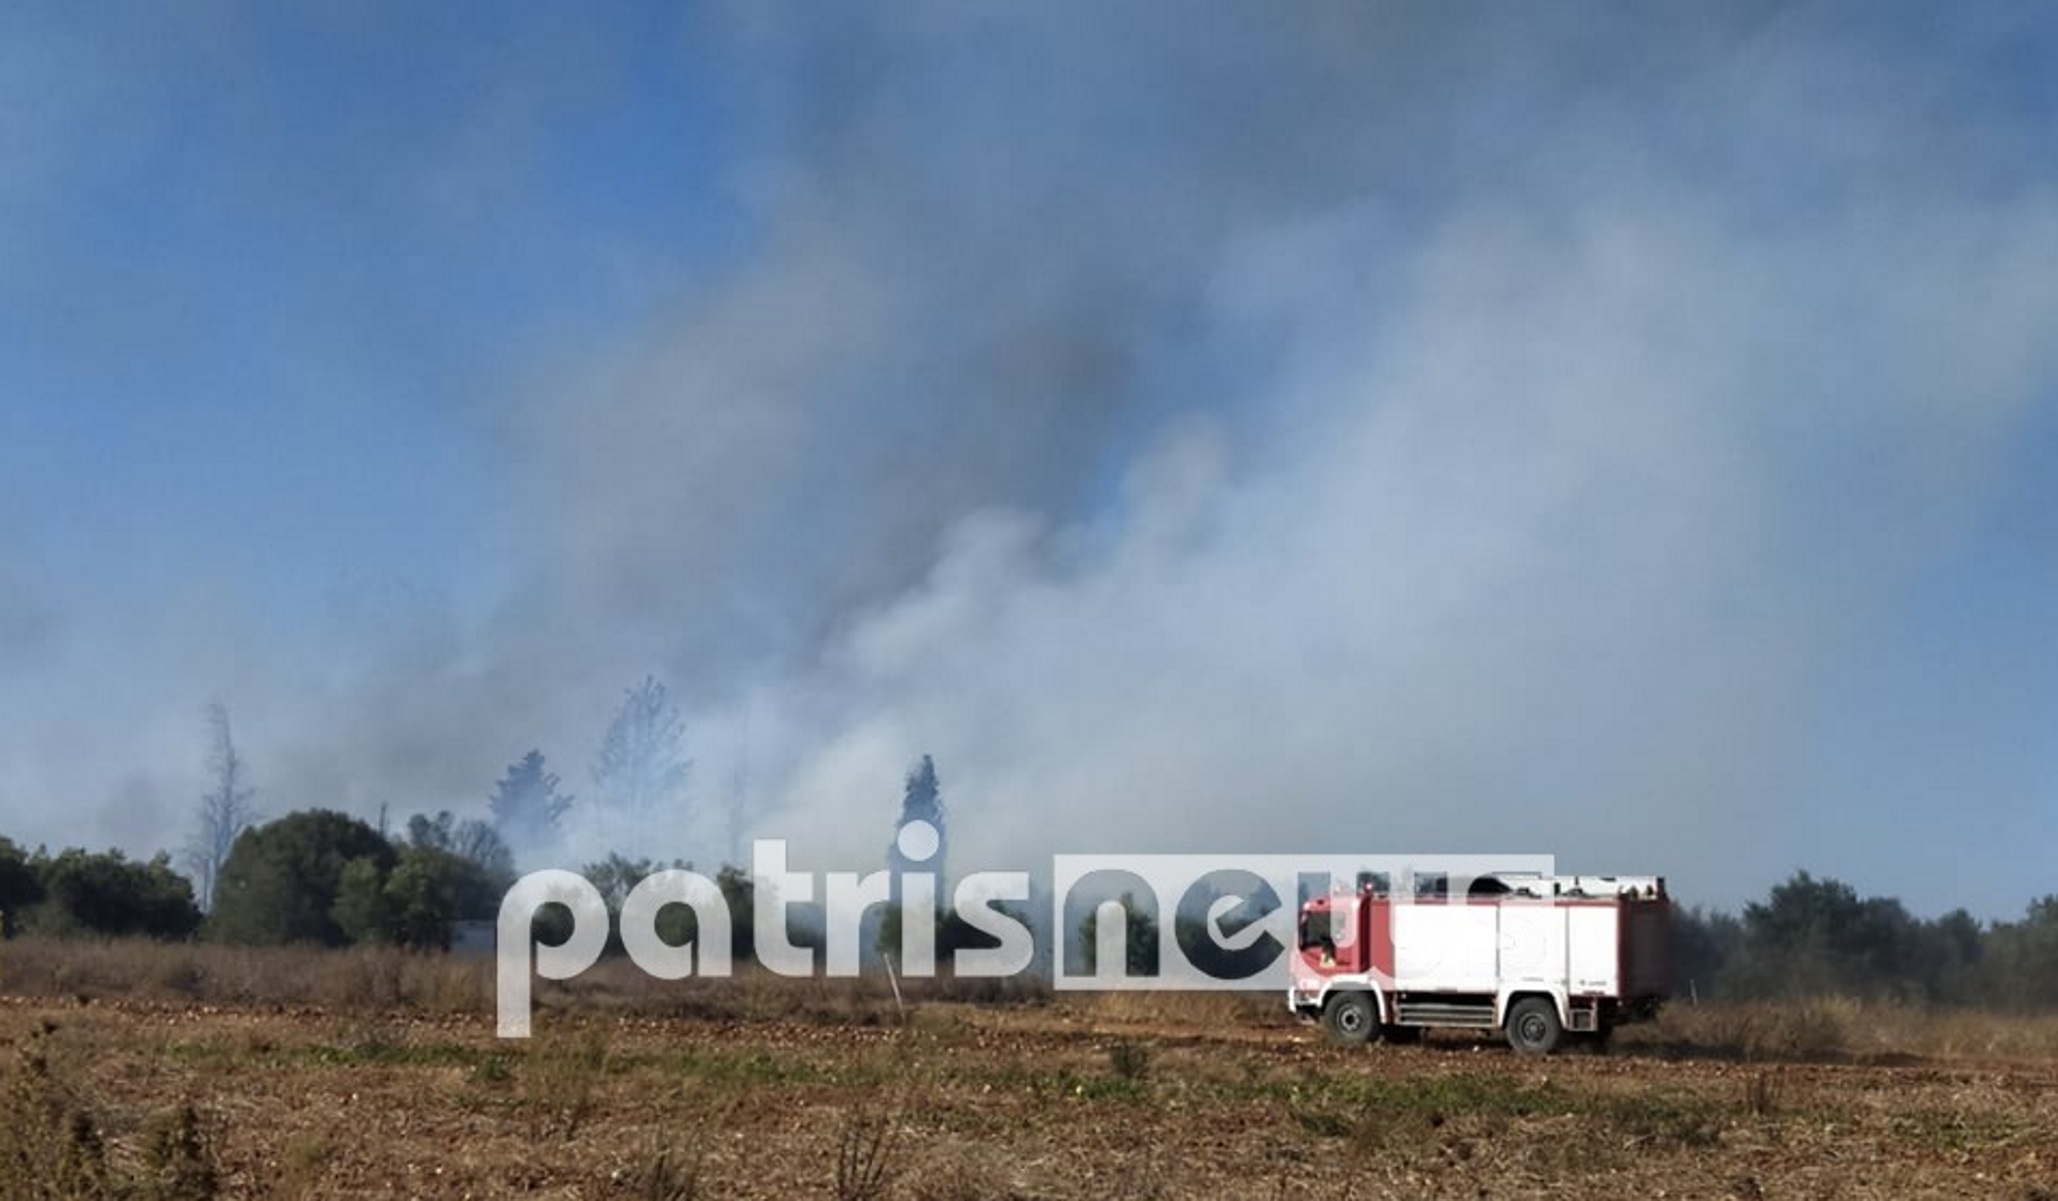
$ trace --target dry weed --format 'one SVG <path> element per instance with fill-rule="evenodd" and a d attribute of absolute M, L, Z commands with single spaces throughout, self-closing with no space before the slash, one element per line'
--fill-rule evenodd
<path fill-rule="evenodd" d="M 182 1104 L 154 1119 L 146 1130 L 137 1171 L 120 1169 L 103 1133 L 101 1117 L 71 1082 L 72 1073 L 57 1060 L 53 1026 L 41 1025 L 11 1044 L 0 1062 L 0 1200 L 21 1201 L 208 1201 L 217 1195 L 220 1180 L 214 1131 L 193 1104 Z"/>
<path fill-rule="evenodd" d="M 588 1026 L 582 1029 L 554 1029 L 533 1038 L 519 1068 L 519 1088 L 537 1135 L 571 1140 L 591 1113 L 608 1064 L 609 1043 L 604 1027 Z"/>
<path fill-rule="evenodd" d="M 899 1174 L 896 1152 L 901 1107 L 896 1098 L 890 1098 L 878 1104 L 863 1103 L 850 1106 L 845 1111 L 838 1135 L 833 1194 L 840 1201 L 875 1201 L 883 1196 Z"/>

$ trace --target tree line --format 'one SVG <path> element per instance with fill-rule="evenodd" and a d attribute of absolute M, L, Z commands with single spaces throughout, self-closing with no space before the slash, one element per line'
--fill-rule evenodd
<path fill-rule="evenodd" d="M 0 836 L 0 935 L 201 937 L 245 944 L 386 944 L 425 949 L 449 946 L 457 922 L 492 919 L 522 860 L 535 867 L 561 848 L 564 825 L 577 802 L 537 749 L 511 762 L 487 795 L 486 819 L 459 819 L 448 811 L 411 817 L 397 835 L 341 812 L 309 808 L 263 822 L 224 705 L 207 710 L 209 787 L 196 810 L 196 831 L 177 863 L 168 852 L 138 862 L 115 850 L 27 851 Z M 2023 1009 L 2046 1008 L 2058 993 L 2058 895 L 2038 899 L 2017 920 L 1983 923 L 1961 909 L 1936 918 L 1916 918 L 1896 897 L 1862 897 L 1849 884 L 1800 871 L 1736 913 L 1682 905 L 1673 911 L 1672 965 L 1679 996 L 1744 1000 L 1826 995 Z M 597 803 L 628 831 L 647 830 L 655 814 L 682 801 L 690 772 L 682 723 L 661 682 L 650 676 L 624 692 L 591 768 Z M 937 849 L 920 867 L 942 872 L 946 821 L 934 761 L 925 755 L 907 776 L 896 830 L 918 820 L 935 830 Z M 614 908 L 650 872 L 687 863 L 612 853 L 582 870 Z M 747 871 L 725 863 L 713 875 L 732 913 L 732 952 L 740 961 L 752 953 L 754 888 Z M 892 901 L 865 932 L 867 946 L 897 947 L 902 923 L 898 874 L 917 866 L 902 855 L 897 839 L 884 849 L 897 878 Z M 1150 975 L 1155 960 L 1156 920 L 1130 907 L 1129 970 Z M 939 960 L 988 940 L 952 913 L 935 913 Z M 1182 912 L 1174 924 L 1181 946 L 1196 963 L 1210 958 L 1198 923 Z M 669 906 L 660 917 L 660 935 L 673 944 L 694 936 L 692 912 Z M 788 922 L 795 945 L 819 945 L 820 927 L 801 909 Z M 1089 913 L 1077 930 L 1089 958 L 1095 942 Z"/>
<path fill-rule="evenodd" d="M 261 945 L 308 943 L 337 946 L 363 942 L 447 948 L 455 922 L 491 915 L 515 875 L 504 845 L 481 823 L 457 823 L 449 813 L 412 819 L 405 837 L 390 839 L 360 819 L 330 810 L 307 810 L 245 829 L 207 880 L 213 905 L 203 914 L 193 879 L 174 870 L 169 853 L 131 862 L 120 850 L 24 853 L 13 841 L 0 837 L 0 927 L 8 935 L 192 938 Z"/>
<path fill-rule="evenodd" d="M 1800 871 L 1736 914 L 1693 907 L 1674 909 L 1672 948 L 1676 995 L 1748 1001 L 1829 995 L 1930 1004 L 1971 1005 L 2024 1011 L 2050 1008 L 2058 994 L 2058 895 L 2033 901 L 2020 919 L 1983 924 L 1962 908 L 1927 920 L 1912 915 L 1897 897 L 1861 896 L 1850 884 Z"/>
<path fill-rule="evenodd" d="M 487 797 L 488 819 L 458 820 L 448 811 L 412 817 L 398 836 L 353 816 L 324 809 L 301 810 L 264 822 L 249 767 L 237 746 L 228 708 L 217 701 L 206 709 L 208 786 L 195 806 L 193 832 L 175 860 L 169 852 L 135 862 L 117 850 L 27 851 L 0 836 L 0 935 L 193 937 L 257 944 L 308 942 L 328 945 L 373 942 L 419 947 L 447 945 L 455 922 L 490 918 L 515 875 L 517 855 L 537 863 L 557 855 L 575 799 L 534 748 L 509 765 Z M 644 829 L 656 813 L 681 806 L 690 771 L 682 722 L 661 681 L 649 676 L 623 693 L 591 765 L 597 808 L 619 817 L 624 829 Z"/>
<path fill-rule="evenodd" d="M 649 829 L 654 819 L 676 815 L 684 807 L 692 763 L 685 753 L 685 726 L 664 685 L 652 675 L 624 691 L 591 763 L 594 825 L 614 836 Z M 508 766 L 488 796 L 488 821 L 442 832 L 460 843 L 443 849 L 495 869 L 497 854 L 535 864 L 556 857 L 578 801 L 549 766 L 541 749 L 531 749 Z M 250 771 L 237 747 L 227 707 L 217 701 L 207 709 L 209 785 L 195 811 L 193 832 L 180 858 L 194 885 L 197 906 L 210 913 L 229 881 L 228 866 L 243 835 L 261 820 Z M 353 878 L 354 898 L 364 900 L 372 875 L 399 867 L 397 850 L 392 856 L 373 854 Z M 402 877 L 401 887 L 419 887 L 419 862 Z M 492 835 L 493 846 L 475 845 L 482 833 Z M 412 828 L 400 847 L 412 845 L 416 833 Z M 730 838 L 735 841 L 737 821 L 732 812 Z"/>
<path fill-rule="evenodd" d="M 166 852 L 139 863 L 118 850 L 27 851 L 0 837 L 0 933 L 64 937 L 144 936 L 169 940 L 196 938 L 247 945 L 392 945 L 425 950 L 448 948 L 459 922 L 494 920 L 502 897 L 518 875 L 514 845 L 555 846 L 560 822 L 573 802 L 537 750 L 510 764 L 487 799 L 487 817 L 460 819 L 448 811 L 413 817 L 393 836 L 358 817 L 329 809 L 296 810 L 269 821 L 257 820 L 247 769 L 235 747 L 226 711 L 216 705 L 209 714 L 213 784 L 201 801 L 199 835 L 188 845 L 182 874 Z M 653 680 L 627 693 L 595 776 L 606 786 L 622 780 L 629 802 L 623 814 L 643 816 L 683 782 L 684 759 L 675 752 L 680 727 Z M 637 884 L 655 871 L 693 865 L 613 852 L 581 868 L 614 913 Z M 755 885 L 745 868 L 723 863 L 713 874 L 731 915 L 732 956 L 742 961 L 754 954 Z M 925 755 L 907 777 L 898 824 L 925 821 L 937 832 L 939 846 L 928 866 L 940 866 L 944 814 L 934 763 Z M 945 908 L 933 915 L 938 958 L 946 963 L 959 949 L 991 946 L 991 939 Z M 897 889 L 864 933 L 866 952 L 897 949 L 903 924 Z M 821 948 L 825 936 L 818 907 L 790 906 L 787 936 L 795 946 Z M 670 905 L 659 914 L 659 935 L 674 945 L 697 936 L 692 910 Z M 561 941 L 569 915 L 546 907 L 537 932 L 548 941 Z M 888 851 L 896 874 L 913 866 L 896 858 L 897 846 Z M 619 953 L 619 935 L 610 933 L 609 947 Z"/>
<path fill-rule="evenodd" d="M 133 861 L 119 851 L 26 851 L 0 836 L 0 933 L 101 937 L 202 938 L 242 944 L 386 944 L 428 950 L 448 947 L 456 922 L 492 919 L 516 872 L 513 856 L 492 823 L 443 813 L 415 816 L 392 838 L 355 816 L 321 809 L 298 811 L 243 830 L 213 879 L 213 907 L 203 914 L 191 879 L 174 869 L 168 853 Z M 1673 913 L 1672 958 L 1677 996 L 1746 1001 L 1832 995 L 1939 1005 L 1970 1005 L 2020 1010 L 2048 1009 L 2058 992 L 2058 895 L 2037 899 L 2019 919 L 1982 923 L 1962 909 L 1934 918 L 1914 917 L 1897 898 L 1862 896 L 1846 883 L 1801 871 L 1737 913 L 1682 906 Z M 753 884 L 744 869 L 724 864 L 713 875 L 732 913 L 732 955 L 744 960 L 753 953 Z M 613 910 L 646 875 L 671 865 L 617 853 L 583 867 Z M 935 915 L 941 961 L 960 948 L 990 945 L 980 933 L 946 910 Z M 1132 910 L 1130 971 L 1151 972 L 1156 923 Z M 660 936 L 676 944 L 695 935 L 692 911 L 674 905 L 660 915 Z M 795 945 L 820 945 L 820 931 L 797 906 L 788 931 Z M 902 914 L 890 906 L 876 935 L 882 948 L 897 946 Z M 1092 926 L 1081 922 L 1080 936 L 1091 954 Z"/>

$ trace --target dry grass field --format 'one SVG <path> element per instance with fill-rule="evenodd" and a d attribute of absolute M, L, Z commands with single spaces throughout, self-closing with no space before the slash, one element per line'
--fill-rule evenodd
<path fill-rule="evenodd" d="M 0 953 L 0 1197 L 199 1197 L 990 1198 L 1922 1197 L 2058 1198 L 2058 1020 L 1922 1013 L 1828 1002 L 1794 1007 L 1677 1007 L 1658 1025 L 1624 1033 L 1613 1052 L 1525 1060 L 1488 1041 L 1440 1037 L 1415 1047 L 1332 1048 L 1265 999 L 1217 996 L 918 997 L 900 1012 L 879 981 L 658 983 L 609 969 L 541 990 L 536 1037 L 521 1043 L 493 1037 L 488 963 L 403 955 L 11 942 Z"/>

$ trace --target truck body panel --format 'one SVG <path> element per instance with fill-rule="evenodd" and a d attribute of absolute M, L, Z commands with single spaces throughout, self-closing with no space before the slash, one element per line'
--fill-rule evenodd
<path fill-rule="evenodd" d="M 1498 877 L 1475 883 L 1472 896 L 1392 894 L 1374 884 L 1304 902 L 1288 1007 L 1303 1016 L 1322 1017 L 1339 992 L 1367 993 L 1377 1029 L 1441 1026 L 1506 1029 L 1519 1050 L 1552 1050 L 1563 1031 L 1603 1036 L 1617 1024 L 1652 1017 L 1666 995 L 1669 904 L 1659 877 Z"/>

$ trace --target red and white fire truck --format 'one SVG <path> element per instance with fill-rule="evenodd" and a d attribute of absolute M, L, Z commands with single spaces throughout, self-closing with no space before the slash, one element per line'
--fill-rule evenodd
<path fill-rule="evenodd" d="M 1663 879 L 1655 876 L 1558 876 L 1498 874 L 1466 882 L 1457 896 L 1444 877 L 1413 878 L 1395 890 L 1383 876 L 1367 874 L 1350 887 L 1303 903 L 1287 1001 L 1293 1013 L 1320 1021 L 1329 1037 L 1339 1042 L 1408 1041 L 1430 1026 L 1500 1029 L 1516 1051 L 1546 1055 L 1572 1040 L 1601 1043 L 1616 1025 L 1653 1017 L 1667 994 L 1669 907 Z"/>

